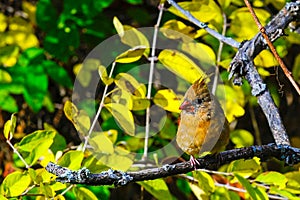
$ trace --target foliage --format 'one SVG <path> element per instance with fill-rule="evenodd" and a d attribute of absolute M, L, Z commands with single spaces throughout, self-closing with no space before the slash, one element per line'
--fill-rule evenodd
<path fill-rule="evenodd" d="M 60 5 L 50 0 L 40 0 L 35 4 L 22 0 L 22 11 L 27 17 L 0 13 L 0 109 L 8 113 L 18 112 L 10 116 L 3 127 L 3 134 L 6 141 L 13 150 L 13 169 L 1 171 L 4 178 L 0 187 L 0 199 L 25 197 L 32 200 L 31 195 L 36 195 L 40 198 L 69 199 L 109 199 L 117 190 L 111 186 L 90 187 L 85 185 L 71 186 L 59 182 L 43 168 L 51 161 L 73 170 L 88 167 L 94 174 L 110 168 L 121 170 L 140 170 L 132 165 L 143 157 L 147 109 L 151 110 L 150 115 L 151 119 L 148 144 L 148 160 L 155 166 L 161 165 L 174 156 L 182 156 L 175 145 L 169 145 L 174 138 L 178 124 L 179 108 L 184 93 L 192 82 L 202 77 L 212 84 L 214 77 L 210 75 L 216 66 L 220 66 L 220 80 L 215 93 L 221 103 L 227 119 L 231 124 L 230 143 L 229 148 L 238 148 L 259 143 L 261 138 L 255 117 L 251 113 L 257 109 L 256 99 L 251 96 L 249 86 L 246 82 L 242 87 L 233 86 L 227 79 L 228 75 L 227 69 L 235 51 L 229 46 L 224 46 L 221 54 L 218 54 L 219 42 L 202 30 L 198 30 L 187 22 L 183 16 L 173 7 L 168 8 L 159 31 L 159 39 L 177 44 L 176 48 L 166 47 L 156 51 L 156 72 L 158 82 L 167 79 L 176 85 L 173 89 L 154 83 L 149 91 L 150 83 L 140 74 L 147 73 L 152 57 L 151 41 L 144 32 L 134 26 L 148 25 L 153 26 L 149 12 L 154 8 L 141 0 L 128 0 L 124 1 L 126 11 L 135 17 L 130 25 L 124 25 L 120 9 L 112 15 L 113 10 L 120 5 L 118 0 L 100 1 L 96 0 L 78 1 L 65 0 Z M 257 157 L 249 160 L 238 160 L 220 168 L 218 172 L 199 171 L 179 177 L 139 182 L 135 185 L 140 196 L 141 188 L 156 199 L 178 199 L 179 195 L 189 199 L 268 199 L 272 194 L 291 199 L 299 199 L 300 183 L 299 166 L 284 167 L 277 161 L 272 161 L 274 166 L 266 166 Z M 198 19 L 206 23 L 215 30 L 222 32 L 224 21 L 228 20 L 229 26 L 225 29 L 226 35 L 240 41 L 251 38 L 257 33 L 257 29 L 243 2 L 239 0 L 202 0 L 179 2 L 180 6 L 189 11 Z M 108 53 L 114 60 L 108 67 L 103 60 L 95 58 L 82 59 L 88 51 L 111 34 L 117 32 L 121 49 Z M 280 56 L 288 58 L 287 54 L 292 57 L 293 73 L 296 80 L 300 81 L 299 56 L 289 51 L 294 45 L 299 45 L 299 35 L 291 32 L 283 39 L 279 39 L 275 44 Z M 51 124 L 43 123 L 43 129 L 34 131 L 29 129 L 23 131 L 19 114 L 24 103 L 30 107 L 28 116 L 41 116 L 44 111 L 49 116 L 55 113 Z M 96 98 L 78 99 L 76 103 L 69 101 L 71 95 L 57 97 L 53 90 L 65 91 L 73 88 L 73 80 L 74 76 L 82 89 L 90 96 L 89 88 L 93 87 L 95 77 L 99 82 Z M 272 82 L 273 67 L 278 64 L 267 50 L 260 53 L 254 60 L 260 74 L 269 85 L 278 85 Z M 255 11 L 263 24 L 267 23 L 272 14 L 270 9 L 276 12 L 284 5 L 285 1 L 254 1 Z M 99 123 L 102 130 L 91 129 L 94 125 L 94 108 L 100 109 Z M 60 118 L 66 128 L 55 126 L 55 119 L 63 114 L 69 121 Z M 275 88 L 270 91 L 278 104 L 284 102 Z M 144 9 L 145 19 L 132 11 L 142 7 L 150 6 L 149 10 Z M 81 139 L 83 143 L 73 144 L 72 128 Z M 300 137 L 296 135 L 292 141 L 298 141 Z M 173 73 L 175 78 L 163 75 Z M 265 134 L 266 128 L 261 130 Z"/>

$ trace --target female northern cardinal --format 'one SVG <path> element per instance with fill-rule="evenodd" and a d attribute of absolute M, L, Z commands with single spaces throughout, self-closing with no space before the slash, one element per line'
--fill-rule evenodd
<path fill-rule="evenodd" d="M 222 109 L 219 103 L 215 97 L 211 95 L 208 89 L 204 78 L 203 78 L 196 81 L 187 91 L 184 97 L 184 100 L 180 107 L 182 111 L 181 113 L 179 126 L 178 128 L 176 140 L 180 148 L 185 152 L 190 155 L 191 155 L 190 160 L 192 165 L 196 168 L 196 164 L 199 164 L 197 160 L 193 156 L 206 152 L 216 153 L 226 146 L 229 140 L 229 128 L 228 123 L 225 117 Z"/>

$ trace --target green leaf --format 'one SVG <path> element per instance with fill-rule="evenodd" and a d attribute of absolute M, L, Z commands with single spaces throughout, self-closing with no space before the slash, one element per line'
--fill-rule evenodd
<path fill-rule="evenodd" d="M 288 181 L 288 179 L 282 174 L 278 172 L 273 171 L 269 171 L 261 174 L 256 177 L 255 181 L 256 181 L 270 185 L 274 185 L 279 187 L 279 189 L 281 189 L 285 188 Z"/>
<path fill-rule="evenodd" d="M 259 159 L 252 159 L 246 160 L 240 159 L 242 160 L 237 160 L 230 163 L 227 169 L 227 172 L 234 172 L 235 174 L 239 174 L 239 175 L 244 177 L 248 177 L 256 173 L 260 170 L 261 170 L 260 164 L 258 160 Z"/>
<path fill-rule="evenodd" d="M 43 30 L 47 32 L 53 28 L 54 27 L 56 27 L 58 16 L 57 12 L 53 5 L 51 0 L 41 0 L 37 2 L 36 16 L 36 20 L 39 27 Z"/>
<path fill-rule="evenodd" d="M 178 113 L 180 113 L 179 106 L 180 108 L 181 101 L 174 92 L 173 90 L 169 89 L 162 89 L 157 92 L 153 98 L 153 102 L 157 105 L 168 111 Z"/>
<path fill-rule="evenodd" d="M 18 107 L 15 99 L 10 95 L 9 94 L 7 91 L 0 89 L 0 108 L 3 110 L 7 111 L 11 113 L 17 112 L 18 111 Z"/>
<path fill-rule="evenodd" d="M 5 66 L 10 67 L 15 65 L 17 61 L 17 59 L 19 55 L 19 50 L 20 48 L 16 45 L 10 45 L 8 46 L 0 47 L 1 51 L 0 52 L 0 64 L 3 64 Z M 2 82 L 1 80 L 0 82 Z"/>
<path fill-rule="evenodd" d="M 117 153 L 121 150 L 115 149 L 116 153 L 107 155 L 103 155 L 103 154 L 100 156 L 99 161 L 103 163 L 109 167 L 116 170 L 126 171 L 131 167 L 133 163 L 133 159 L 131 154 L 128 153 L 130 152 L 125 152 L 128 154 L 124 155 L 120 155 Z M 123 151 L 125 151 L 124 149 Z"/>
<path fill-rule="evenodd" d="M 76 197 L 76 199 L 94 200 L 98 200 L 98 199 L 94 193 L 88 189 L 83 187 L 73 187 L 73 191 Z"/>
<path fill-rule="evenodd" d="M 31 182 L 31 178 L 30 178 L 29 174 L 20 172 L 21 171 L 16 171 L 14 172 L 9 174 L 4 180 L 2 184 L 2 186 L 4 193 L 2 193 L 6 196 L 8 196 L 12 197 L 21 195 L 29 186 Z"/>
<path fill-rule="evenodd" d="M 135 129 L 133 116 L 129 109 L 125 106 L 120 104 L 114 103 L 110 103 L 104 105 L 107 110 L 113 115 L 116 120 L 124 130 L 124 132 L 125 132 L 130 135 L 133 136 L 135 132 Z"/>
<path fill-rule="evenodd" d="M 56 133 L 53 131 L 37 130 L 39 131 L 36 131 L 23 137 L 21 141 L 15 145 L 18 150 L 27 151 L 25 152 L 30 152 L 34 149 L 39 147 L 42 143 L 47 143 L 50 148 Z"/>
<path fill-rule="evenodd" d="M 112 141 L 102 132 L 93 132 L 91 136 L 89 142 L 91 146 L 92 146 L 94 151 L 98 152 L 109 153 L 107 154 L 112 154 L 114 153 L 114 149 Z"/>
<path fill-rule="evenodd" d="M 235 144 L 235 148 L 238 148 L 250 146 L 254 144 L 254 138 L 252 134 L 246 130 L 240 129 L 236 129 L 230 133 L 230 137 L 231 141 Z"/>
<path fill-rule="evenodd" d="M 137 46 L 124 52 L 116 57 L 115 62 L 120 63 L 131 63 L 136 61 L 140 59 L 143 55 L 146 49 L 146 47 L 144 46 Z"/>
<path fill-rule="evenodd" d="M 194 171 L 193 173 L 193 177 L 198 181 L 198 185 L 206 194 L 210 194 L 214 192 L 215 191 L 215 187 L 214 180 L 212 178 L 208 173 L 200 171 Z"/>
<path fill-rule="evenodd" d="M 66 153 L 59 159 L 58 163 L 61 167 L 62 166 L 66 167 L 72 170 L 76 170 L 80 169 L 82 161 L 83 161 L 84 155 L 82 151 L 77 151 L 71 150 Z"/>
<path fill-rule="evenodd" d="M 7 121 L 4 126 L 4 132 L 3 130 L 4 135 L 7 140 L 11 140 L 13 137 L 15 130 L 17 118 L 16 118 L 15 114 L 12 114 L 10 120 Z"/>
<path fill-rule="evenodd" d="M 156 180 L 151 180 L 140 182 L 138 182 L 138 184 L 144 187 L 146 191 L 147 191 L 155 197 L 153 198 L 159 199 L 157 200 L 173 199 L 173 198 L 167 186 L 167 185 L 163 179 L 154 179 Z"/>
<path fill-rule="evenodd" d="M 27 135 L 18 143 L 15 146 L 18 151 L 24 155 L 26 162 L 30 165 L 34 165 L 37 160 L 46 155 L 50 147 L 53 143 L 53 139 L 55 136 L 56 132 L 52 131 L 48 131 L 40 130 Z"/>
<path fill-rule="evenodd" d="M 26 49 L 20 56 L 18 60 L 18 63 L 19 65 L 24 67 L 27 66 L 40 64 L 45 58 L 44 51 L 43 49 L 33 47 L 33 48 Z"/>
<path fill-rule="evenodd" d="M 68 88 L 72 88 L 73 85 L 71 80 L 66 70 L 62 67 L 58 65 L 54 62 L 53 61 L 45 60 L 42 64 L 47 74 L 55 81 L 61 85 L 62 85 Z"/>
<path fill-rule="evenodd" d="M 26 76 L 25 90 L 23 94 L 25 99 L 25 100 L 28 104 L 35 112 L 39 111 L 42 107 L 43 105 L 43 101 L 47 93 L 48 87 L 48 78 L 46 75 L 46 74 L 35 72 L 37 73 L 28 73 Z"/>
<path fill-rule="evenodd" d="M 259 189 L 252 186 L 248 180 L 237 174 L 235 174 L 235 176 L 239 181 L 245 188 L 249 194 L 251 198 L 251 199 L 256 200 L 267 200 L 269 199 L 267 194 L 262 190 Z"/>
<path fill-rule="evenodd" d="M 205 73 L 189 58 L 185 55 L 175 50 L 168 49 L 164 49 L 166 50 L 161 51 L 158 57 L 158 60 L 166 67 L 171 71 L 177 75 L 181 77 L 191 83 L 193 83 L 198 79 L 202 77 L 206 77 Z"/>
<path fill-rule="evenodd" d="M 295 59 L 292 72 L 293 76 L 297 82 L 298 81 L 300 80 L 300 55 L 297 55 L 297 57 Z"/>

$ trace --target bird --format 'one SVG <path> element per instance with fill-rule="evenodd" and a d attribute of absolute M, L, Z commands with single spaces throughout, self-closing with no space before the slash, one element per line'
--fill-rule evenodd
<path fill-rule="evenodd" d="M 195 156 L 199 156 L 205 152 L 209 152 L 213 154 L 221 151 L 225 148 L 229 141 L 229 124 L 225 116 L 220 104 L 215 96 L 210 93 L 206 82 L 208 78 L 200 78 L 193 83 L 186 92 L 184 96 L 183 101 L 179 108 L 181 110 L 178 128 L 176 136 L 176 142 L 181 149 L 190 156 L 191 165 L 196 169 L 196 166 L 200 164 L 195 158 Z"/>

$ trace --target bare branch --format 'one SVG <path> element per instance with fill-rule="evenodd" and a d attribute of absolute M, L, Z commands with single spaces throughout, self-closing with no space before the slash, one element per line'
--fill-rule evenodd
<path fill-rule="evenodd" d="M 59 182 L 76 184 L 99 185 L 111 185 L 122 186 L 132 182 L 155 179 L 189 172 L 194 170 L 194 166 L 189 162 L 184 162 L 170 165 L 168 164 L 161 167 L 141 170 L 139 171 L 124 172 L 116 170 L 110 170 L 102 172 L 98 174 L 92 174 L 88 169 L 84 168 L 77 171 L 73 171 L 50 162 L 46 168 L 47 171 L 56 175 Z M 239 159 L 249 159 L 254 157 L 257 157 L 264 161 L 272 157 L 285 161 L 286 164 L 295 164 L 300 162 L 300 149 L 294 148 L 287 145 L 282 145 L 268 144 L 270 145 L 254 146 L 229 150 L 214 155 L 210 155 L 197 159 L 200 164 L 197 168 L 214 170 L 223 165 Z"/>

